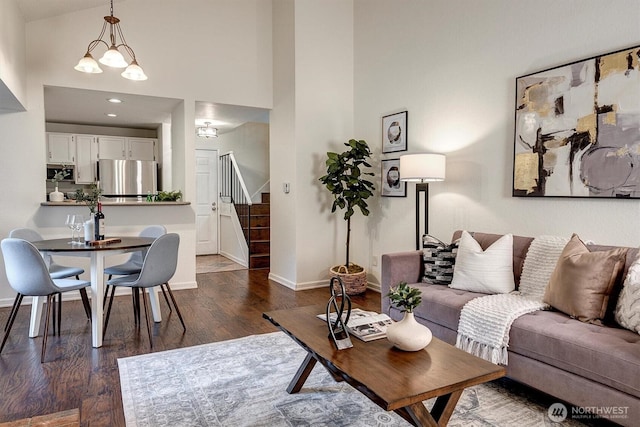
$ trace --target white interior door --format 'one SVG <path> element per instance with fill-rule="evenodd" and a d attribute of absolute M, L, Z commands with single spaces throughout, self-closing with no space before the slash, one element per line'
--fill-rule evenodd
<path fill-rule="evenodd" d="M 218 150 L 196 150 L 196 255 L 218 254 Z"/>

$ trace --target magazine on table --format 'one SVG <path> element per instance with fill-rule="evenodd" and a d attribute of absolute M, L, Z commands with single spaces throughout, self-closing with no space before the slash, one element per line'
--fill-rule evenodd
<path fill-rule="evenodd" d="M 387 315 L 355 308 L 351 312 L 347 326 L 350 334 L 363 341 L 370 341 L 386 337 L 386 330 L 387 326 L 393 323 L 392 319 Z M 326 314 L 317 314 L 318 318 L 326 321 Z M 334 312 L 330 314 L 331 321 L 335 321 L 337 314 Z M 343 313 L 343 318 L 346 317 L 346 313 Z"/>

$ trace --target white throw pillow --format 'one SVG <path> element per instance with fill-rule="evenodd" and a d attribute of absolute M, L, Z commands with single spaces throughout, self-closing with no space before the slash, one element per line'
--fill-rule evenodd
<path fill-rule="evenodd" d="M 615 312 L 615 319 L 617 323 L 624 327 L 640 334 L 640 256 L 630 267 L 618 300 Z"/>
<path fill-rule="evenodd" d="M 463 230 L 459 245 L 456 260 L 451 288 L 490 294 L 503 293 L 509 293 L 515 289 L 513 270 L 513 234 L 507 234 L 501 237 L 489 247 L 483 251 L 479 243 L 467 232 Z"/>

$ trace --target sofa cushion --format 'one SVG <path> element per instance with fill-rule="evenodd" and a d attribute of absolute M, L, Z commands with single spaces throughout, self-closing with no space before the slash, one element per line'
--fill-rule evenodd
<path fill-rule="evenodd" d="M 629 269 L 621 292 L 617 304 L 615 312 L 615 319 L 618 324 L 634 332 L 640 333 L 640 258 L 633 263 Z"/>
<path fill-rule="evenodd" d="M 452 279 L 458 245 L 457 241 L 450 244 L 445 243 L 430 235 L 424 235 L 422 239 L 423 241 L 423 254 L 424 274 L 422 278 L 422 282 L 444 285 L 450 284 Z"/>
<path fill-rule="evenodd" d="M 460 241 L 456 258 L 456 265 L 454 270 L 453 279 L 450 287 L 456 289 L 489 294 L 512 292 L 515 288 L 513 269 L 513 235 L 505 234 L 484 251 L 481 246 L 468 232 L 463 231 Z"/>
<path fill-rule="evenodd" d="M 605 316 L 610 294 L 623 271 L 627 250 L 623 248 L 618 248 L 607 251 L 590 252 L 586 245 L 574 234 L 562 253 L 544 294 L 544 302 L 578 320 L 591 323 L 601 323 Z"/>
<path fill-rule="evenodd" d="M 519 317 L 512 325 L 510 332 L 509 351 L 528 357 L 580 376 L 615 388 L 636 397 L 640 397 L 640 335 L 621 328 L 605 327 L 578 321 L 558 312 L 540 311 Z"/>
<path fill-rule="evenodd" d="M 461 308 L 469 301 L 484 294 L 453 289 L 443 285 L 435 285 L 422 283 L 410 284 L 422 291 L 422 303 L 414 309 L 414 315 L 419 318 L 425 319 L 445 327 L 452 330 L 457 331 Z"/>

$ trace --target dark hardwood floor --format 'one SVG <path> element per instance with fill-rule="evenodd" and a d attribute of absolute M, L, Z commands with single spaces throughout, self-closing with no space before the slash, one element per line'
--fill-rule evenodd
<path fill-rule="evenodd" d="M 116 297 L 103 347 L 96 349 L 91 347 L 90 327 L 80 301 L 70 301 L 63 304 L 62 332 L 60 337 L 49 336 L 45 363 L 40 363 L 41 338 L 28 339 L 29 306 L 22 307 L 5 348 L 0 356 L 0 423 L 76 408 L 80 408 L 81 426 L 124 426 L 117 359 L 150 352 L 145 326 L 138 329 L 134 326 L 131 297 Z M 198 289 L 174 291 L 188 330 L 184 333 L 175 312 L 170 315 L 162 297 L 163 322 L 153 325 L 154 352 L 276 331 L 275 327 L 261 317 L 264 311 L 325 303 L 329 297 L 327 288 L 295 292 L 267 279 L 268 270 L 243 270 L 237 271 L 197 274 Z M 380 294 L 368 290 L 364 295 L 352 297 L 353 302 L 371 310 L 380 311 Z M 0 310 L 0 325 L 4 325 L 9 314 L 9 307 Z"/>

